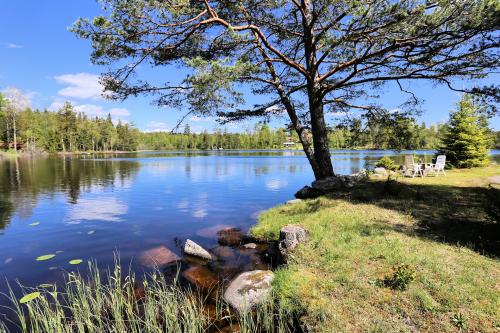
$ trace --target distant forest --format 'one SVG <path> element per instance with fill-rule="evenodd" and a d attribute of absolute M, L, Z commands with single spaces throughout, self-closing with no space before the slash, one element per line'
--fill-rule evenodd
<path fill-rule="evenodd" d="M 4 107 L 0 111 L 0 145 L 3 150 L 14 149 L 16 141 L 18 150 L 33 152 L 115 151 L 189 149 L 283 149 L 285 141 L 291 145 L 287 148 L 297 149 L 301 148 L 297 135 L 285 128 L 272 129 L 267 123 L 258 123 L 252 128 L 239 133 L 230 133 L 225 129 L 217 128 L 212 132 L 192 133 L 189 124 L 185 125 L 182 133 L 172 134 L 168 132 L 142 132 L 130 124 L 120 122 L 114 123 L 109 115 L 105 118 L 91 118 L 82 113 L 77 113 L 68 102 L 57 112 L 34 110 L 27 108 L 21 111 L 14 111 Z M 331 149 L 437 149 L 440 145 L 440 139 L 446 130 L 446 124 L 434 124 L 427 127 L 425 123 L 419 124 L 414 120 L 403 116 L 382 121 L 376 119 L 350 120 L 331 128 L 328 135 Z M 500 148 L 500 132 L 490 132 L 494 143 L 493 148 Z"/>

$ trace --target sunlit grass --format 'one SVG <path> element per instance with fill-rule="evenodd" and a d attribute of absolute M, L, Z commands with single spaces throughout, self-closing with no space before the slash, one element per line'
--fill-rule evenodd
<path fill-rule="evenodd" d="M 261 214 L 258 225 L 252 229 L 253 235 L 263 239 L 278 239 L 280 227 L 290 223 L 301 224 L 310 232 L 310 241 L 295 252 L 289 265 L 277 272 L 274 284 L 277 293 L 285 306 L 303 314 L 300 321 L 312 332 L 357 332 L 456 331 L 465 326 L 472 331 L 493 332 L 500 328 L 499 300 L 500 263 L 494 253 L 486 257 L 481 250 L 485 240 L 493 242 L 496 236 L 481 234 L 483 228 L 475 229 L 484 240 L 471 245 L 453 240 L 469 239 L 463 233 L 477 224 L 498 229 L 487 207 L 496 204 L 487 198 L 487 177 L 500 174 L 498 165 L 487 168 L 449 171 L 447 176 L 421 179 L 402 179 L 389 185 L 381 180 L 356 190 L 352 194 L 328 198 L 324 197 L 295 204 L 277 207 Z M 406 290 L 393 290 L 378 283 L 392 274 L 398 265 L 408 265 L 415 273 L 415 280 L 410 282 Z M 448 229 L 449 219 L 458 223 Z"/>

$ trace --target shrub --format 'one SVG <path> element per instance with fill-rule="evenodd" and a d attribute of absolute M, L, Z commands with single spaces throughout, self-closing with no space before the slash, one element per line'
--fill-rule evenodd
<path fill-rule="evenodd" d="M 402 264 L 394 268 L 394 272 L 389 276 L 387 276 L 381 281 L 383 286 L 388 287 L 395 290 L 406 290 L 411 282 L 415 279 L 416 275 L 415 270 L 407 264 Z"/>
<path fill-rule="evenodd" d="M 382 167 L 388 170 L 396 171 L 399 167 L 399 165 L 394 162 L 391 158 L 387 156 L 384 156 L 377 162 L 376 167 Z"/>

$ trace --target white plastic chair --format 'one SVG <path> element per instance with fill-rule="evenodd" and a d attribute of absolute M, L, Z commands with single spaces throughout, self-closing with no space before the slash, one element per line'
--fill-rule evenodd
<path fill-rule="evenodd" d="M 428 170 L 438 176 L 440 171 L 441 173 L 442 171 L 443 175 L 447 175 L 446 174 L 444 170 L 446 161 L 446 155 L 438 155 L 436 158 L 436 163 L 430 165 L 430 170 Z"/>
<path fill-rule="evenodd" d="M 414 156 L 412 155 L 405 155 L 405 159 L 403 169 L 403 175 L 406 176 L 410 176 L 413 178 L 417 175 L 421 176 L 422 178 L 424 175 L 423 170 L 420 164 L 416 164 L 414 161 Z"/>

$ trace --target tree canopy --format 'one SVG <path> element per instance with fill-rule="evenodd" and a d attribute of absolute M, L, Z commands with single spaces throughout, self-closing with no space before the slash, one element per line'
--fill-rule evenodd
<path fill-rule="evenodd" d="M 444 84 L 452 89 L 471 92 L 498 101 L 498 88 L 494 86 L 459 88 L 453 86 L 455 78 L 482 78 L 498 68 L 500 2 L 493 0 L 401 0 L 397 1 L 381 0 L 363 1 L 321 0 L 239 1 L 217 0 L 172 1 L 154 0 L 103 0 L 104 15 L 90 19 L 79 19 L 71 29 L 81 37 L 92 40 L 93 52 L 91 58 L 94 63 L 109 66 L 110 70 L 102 75 L 102 81 L 111 98 L 120 99 L 141 94 L 153 94 L 160 106 L 186 107 L 189 113 L 217 115 L 222 122 L 254 117 L 287 116 L 291 128 L 296 131 L 317 179 L 334 175 L 329 153 L 325 112 L 346 112 L 352 110 L 373 114 L 383 114 L 384 110 L 375 100 L 377 89 L 391 81 L 409 96 L 409 104 L 416 105 L 419 101 L 404 82 L 425 79 Z M 180 81 L 155 82 L 142 79 L 137 70 L 144 63 L 157 67 L 172 65 L 187 67 L 186 76 Z M 267 97 L 267 101 L 248 109 L 244 108 L 243 87 L 250 87 L 253 93 Z"/>

